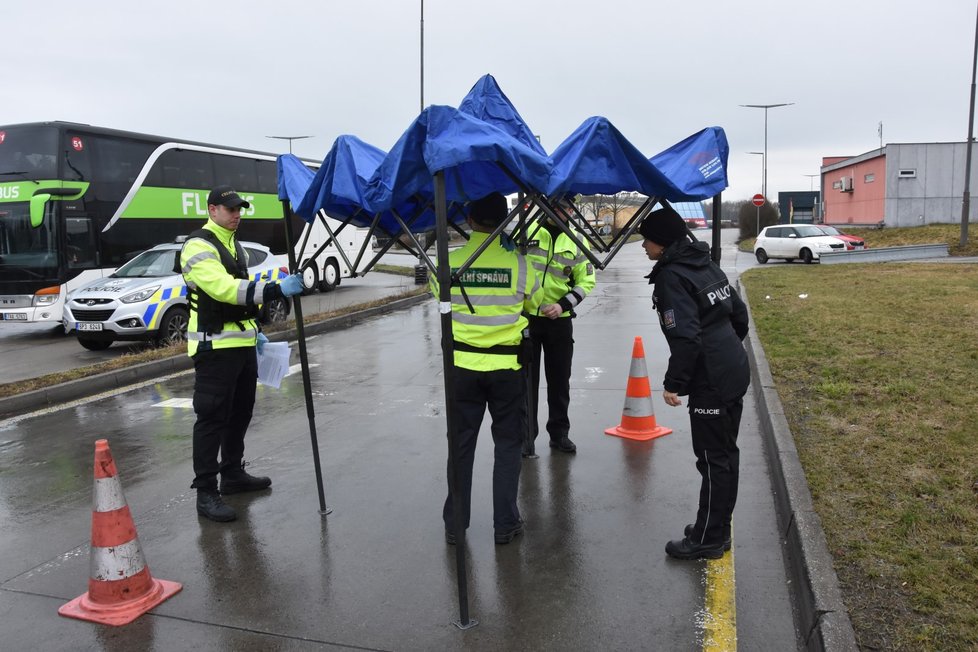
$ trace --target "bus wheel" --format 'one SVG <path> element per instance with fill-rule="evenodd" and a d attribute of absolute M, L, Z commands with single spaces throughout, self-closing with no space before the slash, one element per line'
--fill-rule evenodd
<path fill-rule="evenodd" d="M 266 324 L 286 322 L 290 311 L 288 299 L 282 298 L 273 300 L 263 306 L 261 318 L 262 323 Z"/>
<path fill-rule="evenodd" d="M 336 260 L 330 259 L 326 264 L 323 271 L 323 277 L 319 283 L 319 289 L 323 292 L 329 292 L 334 290 L 339 285 L 340 279 L 339 270 Z"/>
<path fill-rule="evenodd" d="M 79 337 L 78 340 L 79 344 L 85 348 L 92 351 L 101 351 L 110 347 L 114 341 L 110 340 L 100 340 Z"/>
<path fill-rule="evenodd" d="M 318 271 L 314 263 L 302 268 L 302 281 L 304 290 L 302 294 L 307 295 L 313 293 L 316 289 L 320 282 Z"/>
<path fill-rule="evenodd" d="M 189 320 L 189 314 L 186 308 L 179 306 L 174 306 L 167 311 L 161 320 L 157 334 L 157 343 L 161 346 L 166 346 L 186 340 L 186 336 Z"/>

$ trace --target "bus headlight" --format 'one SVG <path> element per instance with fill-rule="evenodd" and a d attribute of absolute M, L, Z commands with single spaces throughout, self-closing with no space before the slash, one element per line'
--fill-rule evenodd
<path fill-rule="evenodd" d="M 43 288 L 36 292 L 33 301 L 33 306 L 48 306 L 57 302 L 60 296 L 60 286 L 51 286 L 53 287 Z"/>
<path fill-rule="evenodd" d="M 144 301 L 153 295 L 160 288 L 160 284 L 152 287 L 129 294 L 118 299 L 123 303 L 134 303 Z"/>

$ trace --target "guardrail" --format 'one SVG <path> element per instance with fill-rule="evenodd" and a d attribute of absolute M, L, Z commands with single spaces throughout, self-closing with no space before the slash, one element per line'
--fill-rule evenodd
<path fill-rule="evenodd" d="M 949 248 L 947 243 L 941 244 L 931 244 L 873 248 L 840 252 L 825 253 L 820 255 L 821 264 L 900 261 L 933 258 L 940 258 L 949 256 Z"/>

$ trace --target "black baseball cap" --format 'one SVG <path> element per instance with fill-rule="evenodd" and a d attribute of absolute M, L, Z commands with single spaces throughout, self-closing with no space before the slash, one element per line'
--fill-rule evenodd
<path fill-rule="evenodd" d="M 207 200 L 207 205 L 222 205 L 228 208 L 238 208 L 236 207 L 250 208 L 250 203 L 244 200 L 228 185 L 223 185 L 214 188 L 209 194 Z"/>

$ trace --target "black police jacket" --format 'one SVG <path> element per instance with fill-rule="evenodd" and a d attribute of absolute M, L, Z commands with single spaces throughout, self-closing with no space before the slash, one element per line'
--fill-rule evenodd
<path fill-rule="evenodd" d="M 749 383 L 749 367 L 742 341 L 748 333 L 748 315 L 746 306 L 723 272 L 710 258 L 708 245 L 704 242 L 682 241 L 668 247 L 647 278 L 653 286 L 653 302 L 670 349 L 670 356 L 664 382 L 665 390 L 681 395 L 690 395 L 691 399 L 711 397 L 725 402 L 738 399 L 745 394 Z"/>

